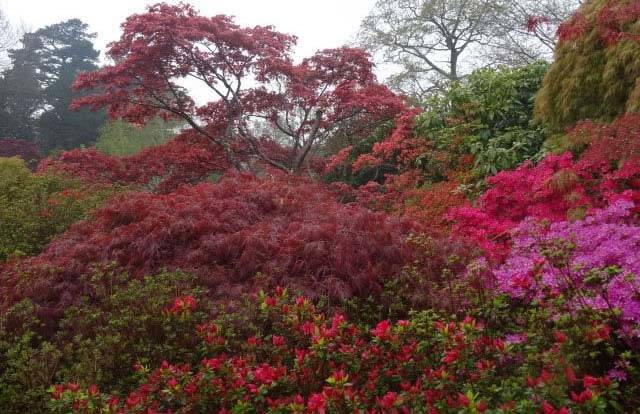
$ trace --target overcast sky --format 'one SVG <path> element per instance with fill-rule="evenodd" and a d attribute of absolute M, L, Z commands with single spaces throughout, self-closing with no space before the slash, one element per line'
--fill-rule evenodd
<path fill-rule="evenodd" d="M 189 0 L 204 15 L 226 14 L 236 16 L 236 22 L 242 25 L 273 25 L 280 31 L 298 36 L 297 55 L 302 57 L 310 54 L 319 49 L 341 46 L 353 39 L 360 22 L 373 6 L 374 0 Z M 96 48 L 102 51 L 107 43 L 117 39 L 120 34 L 120 25 L 129 14 L 142 12 L 146 5 L 158 2 L 153 0 L 0 0 L 0 5 L 13 22 L 22 22 L 28 29 L 35 30 L 44 26 L 72 18 L 79 18 L 89 24 L 91 31 L 97 32 Z M 169 3 L 178 3 L 170 0 Z"/>

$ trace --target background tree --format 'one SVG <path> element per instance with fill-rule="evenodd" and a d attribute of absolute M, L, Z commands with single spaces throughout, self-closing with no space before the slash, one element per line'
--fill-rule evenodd
<path fill-rule="evenodd" d="M 378 0 L 370 13 L 362 22 L 358 43 L 381 58 L 383 62 L 398 66 L 399 70 L 386 80 L 391 87 L 421 102 L 436 90 L 442 90 L 445 84 L 463 79 L 475 69 L 498 64 L 517 65 L 529 64 L 541 59 L 551 60 L 556 43 L 556 31 L 561 22 L 567 19 L 579 4 L 580 0 L 456 0 L 452 1 L 434 0 Z"/>
<path fill-rule="evenodd" d="M 110 155 L 121 156 L 133 155 L 145 148 L 163 144 L 175 137 L 183 126 L 180 122 L 167 122 L 159 118 L 155 118 L 142 127 L 139 127 L 122 120 L 116 120 L 108 122 L 100 128 L 98 139 L 96 143 L 96 148 L 101 151 Z"/>
<path fill-rule="evenodd" d="M 10 137 L 17 137 L 33 141 L 37 139 L 36 122 L 36 117 L 43 104 L 42 90 L 38 81 L 36 69 L 32 64 L 20 64 L 6 70 L 0 75 L 0 135 Z"/>
<path fill-rule="evenodd" d="M 157 116 L 182 119 L 193 129 L 219 147 L 236 168 L 243 169 L 242 157 L 258 158 L 270 165 L 288 171 L 300 171 L 309 154 L 313 153 L 327 136 L 356 118 L 362 120 L 366 113 L 376 120 L 398 110 L 403 102 L 385 87 L 376 82 L 368 56 L 362 51 L 346 48 L 323 51 L 297 65 L 292 63 L 290 54 L 296 38 L 275 31 L 270 27 L 243 28 L 235 24 L 231 18 L 222 15 L 211 17 L 200 16 L 191 6 L 184 4 L 173 6 L 162 3 L 149 7 L 147 13 L 130 16 L 122 26 L 124 32 L 120 40 L 112 44 L 108 53 L 115 63 L 98 71 L 80 75 L 76 83 L 78 89 L 100 89 L 97 93 L 76 100 L 75 107 L 89 106 L 94 110 L 107 107 L 111 116 L 135 123 L 143 123 Z M 214 95 L 214 100 L 199 107 L 179 82 L 188 78 L 197 80 Z M 272 136 L 257 135 L 250 127 L 254 119 L 265 119 L 285 142 L 275 142 Z"/>
<path fill-rule="evenodd" d="M 362 22 L 359 37 L 359 43 L 373 53 L 381 54 L 384 62 L 400 65 L 402 73 L 394 77 L 398 89 L 409 88 L 409 91 L 427 90 L 433 86 L 438 86 L 444 81 L 457 81 L 463 78 L 474 66 L 469 58 L 479 46 L 488 44 L 494 34 L 493 28 L 499 3 L 495 0 L 378 0 L 370 13 Z"/>
<path fill-rule="evenodd" d="M 9 120 L 2 134 L 9 136 L 17 136 L 38 140 L 45 149 L 62 148 L 70 148 L 94 142 L 97 136 L 97 130 L 104 121 L 104 115 L 91 113 L 87 111 L 73 112 L 68 109 L 73 98 L 79 96 L 71 91 L 71 85 L 78 73 L 97 69 L 98 52 L 93 48 L 92 39 L 96 36 L 88 32 L 88 25 L 77 19 L 73 19 L 42 28 L 34 32 L 24 34 L 21 40 L 21 48 L 9 50 L 12 66 L 3 73 L 4 99 L 3 104 L 5 115 Z"/>
<path fill-rule="evenodd" d="M 6 67 L 9 63 L 6 54 L 8 50 L 16 44 L 18 37 L 17 31 L 11 23 L 6 15 L 0 7 L 0 69 Z"/>
<path fill-rule="evenodd" d="M 503 0 L 499 17 L 496 21 L 496 32 L 500 34 L 495 37 L 491 49 L 491 55 L 494 61 L 510 65 L 528 64 L 541 59 L 551 61 L 557 44 L 557 30 L 561 23 L 568 19 L 583 2 L 579 0 Z"/>

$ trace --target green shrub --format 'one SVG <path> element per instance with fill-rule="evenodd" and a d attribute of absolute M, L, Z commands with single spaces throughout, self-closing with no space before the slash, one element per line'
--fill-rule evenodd
<path fill-rule="evenodd" d="M 547 133 L 542 126 L 532 122 L 535 98 L 549 65 L 543 61 L 526 66 L 513 68 L 483 69 L 474 71 L 464 83 L 454 84 L 447 92 L 432 97 L 426 104 L 427 110 L 419 116 L 416 122 L 418 134 L 426 139 L 433 150 L 418 157 L 415 163 L 429 175 L 444 178 L 439 171 L 472 169 L 471 181 L 475 182 L 504 169 L 512 169 L 525 160 L 538 156 Z M 469 166 L 465 156 L 473 155 L 473 165 Z"/>
<path fill-rule="evenodd" d="M 179 128 L 180 124 L 173 122 L 166 122 L 159 118 L 155 118 L 141 128 L 122 120 L 116 120 L 106 123 L 100 130 L 98 139 L 96 143 L 96 148 L 102 152 L 110 155 L 119 156 L 126 156 L 135 154 L 145 148 L 158 145 L 163 144 L 175 137 Z"/>
<path fill-rule="evenodd" d="M 0 262 L 13 255 L 35 255 L 56 235 L 64 231 L 73 223 L 83 218 L 116 190 L 112 188 L 87 189 L 77 182 L 48 175 L 35 175 L 28 169 L 23 160 L 16 158 L 0 158 Z"/>
<path fill-rule="evenodd" d="M 137 385 L 138 379 L 134 367 L 155 366 L 165 360 L 189 362 L 198 361 L 203 356 L 196 328 L 207 319 L 209 306 L 202 298 L 205 290 L 198 287 L 193 277 L 179 273 L 164 273 L 139 280 L 132 280 L 125 274 L 102 271 L 87 277 L 87 294 L 74 306 L 68 309 L 53 335 L 46 334 L 37 316 L 44 309 L 37 309 L 27 301 L 21 302 L 0 318 L 0 406 L 5 414 L 43 412 L 50 395 L 48 391 L 51 384 L 62 381 L 86 384 L 97 384 L 126 393 Z M 188 296 L 196 301 L 198 310 L 191 312 L 175 311 L 175 299 Z"/>
<path fill-rule="evenodd" d="M 589 119 L 600 121 L 609 121 L 626 112 L 637 112 L 640 108 L 640 44 L 632 40 L 624 40 L 613 43 L 606 42 L 602 35 L 602 31 L 598 24 L 599 15 L 610 5 L 630 3 L 626 1 L 591 0 L 584 3 L 577 13 L 573 21 L 567 22 L 566 32 L 574 31 L 574 35 L 559 43 L 555 52 L 555 59 L 546 76 L 536 102 L 536 118 L 547 123 L 553 133 L 560 133 L 580 120 Z M 624 31 L 636 35 L 640 33 L 638 20 L 625 23 Z"/>

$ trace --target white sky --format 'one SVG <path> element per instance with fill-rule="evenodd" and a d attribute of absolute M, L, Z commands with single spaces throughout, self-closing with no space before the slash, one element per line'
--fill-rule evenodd
<path fill-rule="evenodd" d="M 279 31 L 298 36 L 297 56 L 303 57 L 321 49 L 340 46 L 352 40 L 359 27 L 360 22 L 374 5 L 376 0 L 188 0 L 204 15 L 226 14 L 236 16 L 236 22 L 245 26 L 262 25 L 273 25 Z M 96 49 L 103 51 L 107 43 L 119 38 L 121 24 L 127 16 L 144 11 L 145 5 L 157 3 L 156 0 L 31 0 L 0 0 L 0 6 L 14 23 L 22 22 L 28 30 L 35 30 L 46 25 L 77 17 L 89 24 L 91 32 L 97 32 Z M 177 3 L 177 1 L 169 0 L 168 3 Z"/>

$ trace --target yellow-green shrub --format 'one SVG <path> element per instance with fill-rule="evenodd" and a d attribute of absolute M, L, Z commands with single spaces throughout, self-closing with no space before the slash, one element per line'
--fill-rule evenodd
<path fill-rule="evenodd" d="M 89 189 L 78 182 L 50 175 L 37 175 L 32 173 L 20 158 L 0 158 L 0 262 L 13 255 L 32 255 L 37 253 L 56 235 L 64 231 L 73 223 L 85 217 L 87 213 L 102 203 L 110 195 L 116 191 L 110 187 Z"/>
<path fill-rule="evenodd" d="M 535 112 L 538 119 L 547 123 L 552 132 L 560 133 L 580 120 L 589 119 L 600 121 L 609 121 L 622 114 L 640 111 L 640 44 L 631 38 L 623 38 L 614 42 L 604 37 L 601 22 L 601 14 L 606 7 L 622 7 L 630 2 L 626 0 L 608 1 L 604 0 L 592 0 L 584 3 L 575 16 L 560 29 L 560 40 L 555 52 L 555 61 L 547 73 L 537 98 Z M 640 21 L 630 16 L 630 21 L 626 21 L 621 29 L 626 33 L 636 35 L 640 34 Z"/>

